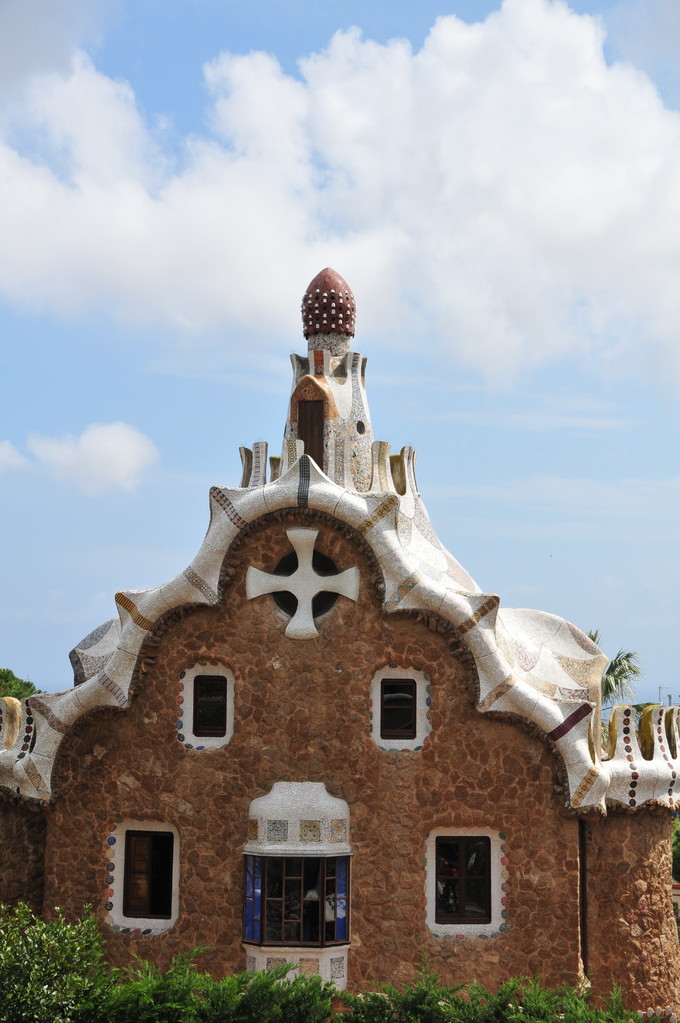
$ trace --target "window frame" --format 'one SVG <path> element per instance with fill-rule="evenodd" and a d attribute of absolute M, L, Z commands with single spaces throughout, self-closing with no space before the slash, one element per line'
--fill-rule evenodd
<path fill-rule="evenodd" d="M 193 683 L 192 733 L 197 738 L 224 738 L 227 732 L 228 718 L 228 680 L 226 675 L 205 674 L 194 675 Z M 223 708 L 224 726 L 201 726 L 198 721 L 201 699 L 211 699 L 207 693 L 199 694 L 199 683 L 212 679 L 216 679 L 223 682 L 223 691 L 220 695 L 220 716 Z"/>
<path fill-rule="evenodd" d="M 348 944 L 350 940 L 350 884 L 351 876 L 350 855 L 327 856 L 303 856 L 293 853 L 283 856 L 276 856 L 248 853 L 244 855 L 243 910 L 243 944 L 276 948 L 322 948 L 335 947 Z M 304 913 L 302 907 L 305 901 L 304 894 L 305 863 L 319 862 L 319 899 L 310 901 L 318 901 L 318 940 L 293 939 L 285 937 L 285 923 L 299 923 L 299 933 L 303 933 L 304 923 Z M 280 939 L 276 940 L 266 936 L 266 912 L 268 902 L 280 902 L 282 906 Z M 286 881 L 298 881 L 299 877 L 300 913 L 299 919 L 285 917 L 285 901 Z M 335 934 L 339 918 L 344 920 L 344 933 L 342 937 L 327 938 L 325 910 L 329 893 L 329 882 L 334 882 L 332 895 L 335 915 Z M 282 896 L 272 896 L 267 894 L 270 872 L 275 863 L 281 863 Z M 338 894 L 339 864 L 341 860 L 344 868 L 344 894 Z M 289 861 L 300 862 L 300 873 L 288 872 L 286 866 Z M 337 914 L 339 904 L 344 904 L 345 910 L 344 918 Z M 330 864 L 334 865 L 335 874 L 330 874 L 328 868 Z M 249 870 L 252 866 L 252 886 L 249 881 Z M 256 885 L 259 879 L 260 885 L 259 892 Z"/>
<path fill-rule="evenodd" d="M 123 915 L 126 919 L 150 919 L 169 920 L 172 916 L 172 899 L 174 836 L 171 831 L 125 829 L 125 842 L 123 893 L 122 901 Z M 131 890 L 135 884 L 135 878 L 142 876 L 147 886 L 147 899 L 145 905 L 134 906 L 134 897 Z M 145 868 L 141 870 L 134 870 L 135 855 L 133 846 L 137 840 L 145 841 L 148 845 Z M 151 912 L 152 904 L 158 900 L 167 905 L 167 912 Z M 158 862 L 162 857 L 165 862 L 160 867 Z M 159 893 L 161 887 L 166 890 Z"/>
<path fill-rule="evenodd" d="M 509 848 L 505 833 L 486 827 L 473 827 L 453 825 L 434 828 L 427 836 L 425 842 L 425 920 L 427 928 L 438 937 L 470 938 L 495 936 L 506 931 L 508 926 L 507 893 L 509 886 L 508 855 Z M 489 920 L 485 922 L 478 918 L 438 920 L 437 903 L 437 842 L 443 838 L 452 841 L 489 839 Z"/>
<path fill-rule="evenodd" d="M 177 827 L 166 822 L 135 819 L 118 820 L 106 835 L 103 851 L 105 862 L 102 867 L 106 869 L 104 896 L 104 922 L 113 929 L 124 933 L 161 934 L 171 929 L 176 923 L 179 913 L 180 839 Z M 172 835 L 171 865 L 168 870 L 169 898 L 170 908 L 169 915 L 127 915 L 136 908 L 130 905 L 126 895 L 126 878 L 129 872 L 128 859 L 128 833 L 159 833 Z"/>
<path fill-rule="evenodd" d="M 403 678 L 381 678 L 380 683 L 380 702 L 379 707 L 380 721 L 379 730 L 381 739 L 415 740 L 417 733 L 417 680 L 408 676 Z M 407 686 L 411 696 L 412 727 L 406 728 L 388 728 L 386 724 L 386 713 L 389 709 L 386 705 L 387 687 L 398 685 Z"/>
<path fill-rule="evenodd" d="M 196 661 L 179 673 L 178 684 L 177 718 L 175 723 L 177 738 L 186 749 L 201 752 L 206 750 L 222 748 L 230 742 L 233 734 L 234 724 L 235 681 L 233 671 L 225 664 L 219 664 Z M 219 677 L 225 680 L 226 727 L 222 734 L 206 734 L 202 729 L 199 735 L 195 730 L 196 680 L 212 676 Z"/>
<path fill-rule="evenodd" d="M 370 686 L 371 708 L 370 724 L 371 736 L 376 745 L 385 752 L 400 751 L 418 752 L 427 747 L 430 741 L 431 725 L 430 721 L 431 689 L 430 677 L 421 669 L 406 665 L 389 664 L 378 669 L 373 676 Z M 411 737 L 392 735 L 383 736 L 383 684 L 398 681 L 415 683 L 415 735 Z"/>
<path fill-rule="evenodd" d="M 449 836 L 441 835 L 435 839 L 435 918 L 436 924 L 487 924 L 491 922 L 491 843 L 488 835 Z M 463 908 L 457 913 L 447 913 L 440 910 L 439 885 L 453 880 L 457 887 L 457 900 Z M 468 875 L 467 866 L 469 854 L 468 849 L 472 844 L 483 842 L 485 853 L 486 868 L 483 873 Z M 468 882 L 481 882 L 484 886 L 484 909 L 483 913 L 466 912 L 467 897 L 469 890 Z M 457 847 L 457 876 L 454 877 L 441 869 L 442 854 L 440 851 L 445 843 Z"/>

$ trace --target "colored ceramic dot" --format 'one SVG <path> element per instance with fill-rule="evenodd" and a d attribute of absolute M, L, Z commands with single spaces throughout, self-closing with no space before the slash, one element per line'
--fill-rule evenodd
<path fill-rule="evenodd" d="M 113 862 L 109 862 L 106 866 L 107 871 L 112 872 L 115 870 L 115 865 Z"/>
<path fill-rule="evenodd" d="M 105 903 L 104 907 L 107 912 L 112 910 L 113 908 L 113 903 L 109 901 Z"/>
<path fill-rule="evenodd" d="M 142 930 L 142 934 L 145 935 L 151 934 L 152 932 L 150 928 L 149 928 Z"/>
<path fill-rule="evenodd" d="M 180 742 L 184 742 L 185 737 L 183 734 L 179 733 L 178 732 L 177 738 Z"/>
<path fill-rule="evenodd" d="M 498 836 L 503 842 L 506 838 L 507 837 L 505 833 L 500 832 Z"/>
<path fill-rule="evenodd" d="M 430 707 L 432 704 L 431 698 L 429 697 L 427 697 L 425 703 L 426 701 L 426 706 Z"/>
<path fill-rule="evenodd" d="M 508 926 L 506 922 L 504 922 L 499 926 L 499 931 L 504 932 L 507 930 Z"/>
<path fill-rule="evenodd" d="M 627 753 L 631 753 L 632 752 L 632 748 L 630 745 L 626 745 L 624 748 Z"/>
<path fill-rule="evenodd" d="M 626 735 L 630 734 L 630 728 L 628 727 L 624 727 L 623 730 L 623 734 Z"/>
<path fill-rule="evenodd" d="M 632 771 L 631 777 L 634 779 L 638 779 L 639 775 L 639 773 L 635 771 L 633 773 Z"/>
<path fill-rule="evenodd" d="M 623 718 L 623 724 L 625 725 L 629 725 L 630 723 L 630 717 L 627 716 Z"/>
<path fill-rule="evenodd" d="M 107 839 L 107 845 L 112 846 L 116 844 L 116 837 L 114 836 L 109 836 Z"/>
<path fill-rule="evenodd" d="M 177 720 L 176 723 L 176 727 L 179 729 L 183 728 L 183 721 L 181 720 Z"/>
<path fill-rule="evenodd" d="M 112 885 L 115 879 L 113 875 L 109 874 L 106 878 L 105 883 L 108 885 Z"/>
<path fill-rule="evenodd" d="M 636 804 L 636 803 L 635 799 L 631 798 L 630 800 L 629 798 L 629 805 L 631 806 L 635 806 Z"/>
<path fill-rule="evenodd" d="M 199 751 L 205 750 L 206 747 L 203 745 L 199 746 L 196 746 L 195 749 Z"/>

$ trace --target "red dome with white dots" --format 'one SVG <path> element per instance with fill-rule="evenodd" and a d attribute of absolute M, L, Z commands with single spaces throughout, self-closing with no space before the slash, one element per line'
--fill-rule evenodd
<path fill-rule="evenodd" d="M 305 338 L 320 334 L 335 334 L 353 337 L 355 332 L 355 317 L 356 307 L 354 297 L 345 280 L 333 269 L 325 268 L 316 275 L 307 288 L 302 301 L 303 330 Z"/>

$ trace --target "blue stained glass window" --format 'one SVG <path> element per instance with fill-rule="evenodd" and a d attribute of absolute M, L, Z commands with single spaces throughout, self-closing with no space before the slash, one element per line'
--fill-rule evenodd
<path fill-rule="evenodd" d="M 349 857 L 259 857 L 247 855 L 245 859 L 244 900 L 244 940 L 267 945 L 286 944 L 315 946 L 319 947 L 349 940 Z"/>

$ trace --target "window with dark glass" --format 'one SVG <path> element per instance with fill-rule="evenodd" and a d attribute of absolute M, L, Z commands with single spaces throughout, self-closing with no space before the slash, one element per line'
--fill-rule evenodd
<path fill-rule="evenodd" d="M 416 737 L 416 681 L 409 679 L 390 679 L 381 681 L 380 737 L 388 738 L 412 739 Z"/>
<path fill-rule="evenodd" d="M 227 725 L 227 679 L 221 676 L 209 675 L 199 675 L 194 678 L 193 729 L 193 734 L 198 737 L 215 736 L 220 737 L 226 735 Z"/>
<path fill-rule="evenodd" d="M 349 857 L 268 857 L 245 855 L 244 941 L 263 945 L 301 945 L 322 946 L 346 942 L 349 938 Z"/>
<path fill-rule="evenodd" d="M 486 837 L 439 837 L 436 841 L 436 895 L 435 918 L 438 923 L 489 923 L 491 919 L 490 839 Z"/>
<path fill-rule="evenodd" d="M 123 915 L 129 917 L 170 918 L 172 913 L 172 885 L 174 836 L 171 832 L 149 831 L 127 831 L 125 841 L 125 858 L 123 904 Z"/>

